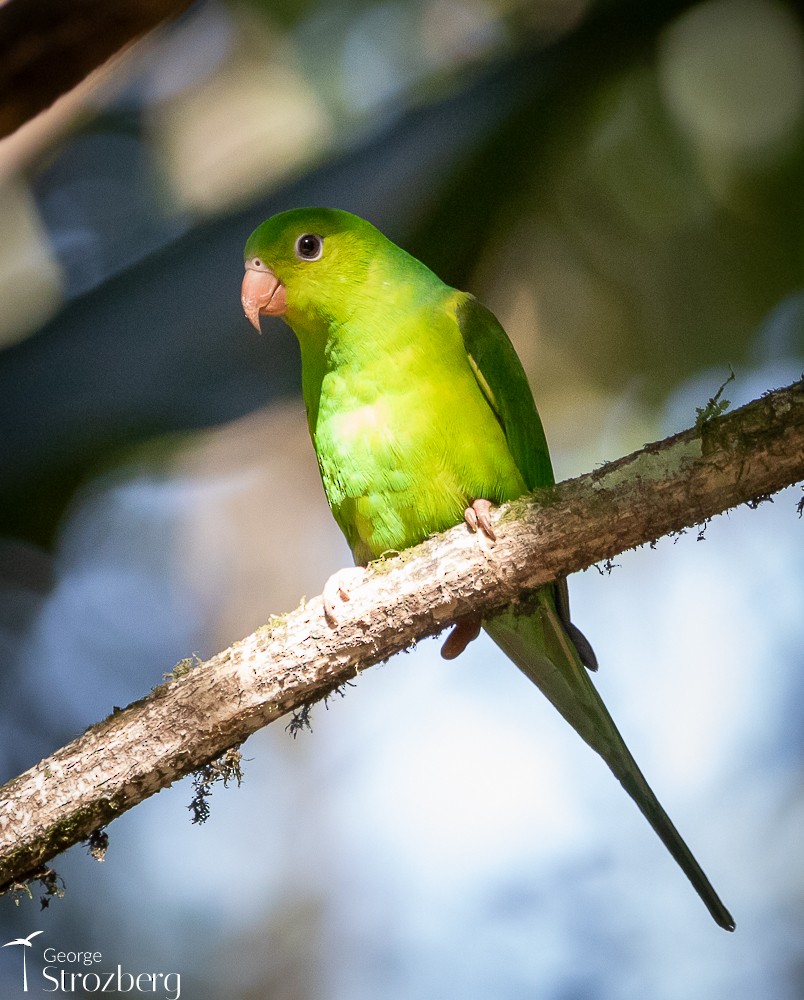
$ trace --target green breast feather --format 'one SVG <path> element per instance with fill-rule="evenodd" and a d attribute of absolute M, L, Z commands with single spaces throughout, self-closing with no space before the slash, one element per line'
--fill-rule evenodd
<path fill-rule="evenodd" d="M 462 520 L 465 508 L 480 496 L 499 503 L 525 493 L 527 484 L 508 445 L 502 411 L 491 408 L 487 394 L 505 373 L 495 369 L 484 382 L 467 353 L 456 311 L 472 319 L 475 315 L 471 300 L 443 286 L 439 302 L 430 298 L 421 306 L 396 315 L 377 317 L 383 351 L 350 351 L 343 341 L 334 352 L 338 357 L 321 378 L 312 433 L 325 490 L 335 517 L 350 542 L 357 562 L 364 562 L 387 551 L 405 548 Z M 340 330 L 341 341 L 363 338 L 367 328 L 365 322 L 352 332 Z M 479 326 L 469 325 L 482 363 L 488 360 L 480 345 Z M 510 355 L 523 382 L 525 378 L 512 349 Z M 549 466 L 545 445 L 541 474 Z"/>

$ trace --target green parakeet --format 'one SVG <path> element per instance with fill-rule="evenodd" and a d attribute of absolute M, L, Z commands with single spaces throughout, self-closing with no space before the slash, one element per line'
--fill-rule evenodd
<path fill-rule="evenodd" d="M 523 368 L 501 324 L 474 297 L 446 285 L 422 263 L 391 242 L 370 223 L 345 211 L 301 208 L 274 216 L 255 229 L 246 243 L 242 302 L 247 317 L 259 331 L 260 315 L 280 315 L 294 331 L 301 347 L 303 392 L 309 428 L 329 504 L 359 567 L 391 550 L 402 550 L 462 521 L 493 539 L 489 509 L 554 481 L 548 446 Z M 483 623 L 486 631 L 609 766 L 694 886 L 718 925 L 732 931 L 734 921 L 643 777 L 588 675 L 597 666 L 590 645 L 569 618 L 566 581 L 539 589 L 530 599 Z M 456 655 L 476 633 L 481 622 L 462 621 L 447 641 L 444 655 Z M 329 616 L 335 616 L 338 595 L 347 596 L 345 579 L 336 574 L 335 583 L 324 590 Z"/>

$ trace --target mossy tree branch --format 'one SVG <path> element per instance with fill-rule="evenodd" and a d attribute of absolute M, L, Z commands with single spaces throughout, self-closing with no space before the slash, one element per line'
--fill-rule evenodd
<path fill-rule="evenodd" d="M 26 877 L 62 850 L 88 837 L 126 810 L 237 745 L 261 727 L 332 692 L 355 675 L 470 612 L 490 614 L 538 586 L 663 535 L 701 522 L 733 506 L 764 497 L 804 478 L 804 380 L 720 417 L 715 405 L 700 414 L 696 427 L 591 472 L 503 508 L 496 513 L 497 543 L 490 549 L 460 526 L 371 568 L 343 606 L 341 625 L 335 630 L 325 622 L 319 597 L 267 625 L 216 656 L 155 689 L 151 694 L 98 724 L 0 789 L 0 888 Z"/>

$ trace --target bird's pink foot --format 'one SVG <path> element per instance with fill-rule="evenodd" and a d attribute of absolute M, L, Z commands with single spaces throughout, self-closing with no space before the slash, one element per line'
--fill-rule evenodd
<path fill-rule="evenodd" d="M 441 652 L 442 657 L 448 660 L 454 659 L 462 653 L 468 644 L 478 636 L 482 623 L 481 615 L 469 614 L 457 621 L 442 647 Z M 470 530 L 477 534 L 482 547 L 486 548 L 486 540 L 494 543 L 497 539 L 491 520 L 491 513 L 494 505 L 486 499 L 480 498 L 475 500 L 464 510 L 464 518 Z"/>
<path fill-rule="evenodd" d="M 481 616 L 473 614 L 469 614 L 457 622 L 442 646 L 441 655 L 444 659 L 451 660 L 459 656 L 470 642 L 477 638 L 481 628 Z"/>
<path fill-rule="evenodd" d="M 331 575 L 325 583 L 322 594 L 324 613 L 330 626 L 335 627 L 338 623 L 337 609 L 340 603 L 349 601 L 351 597 L 351 587 L 358 583 L 365 572 L 364 567 L 356 566 L 342 569 Z"/>
<path fill-rule="evenodd" d="M 481 535 L 486 537 L 492 542 L 496 541 L 496 535 L 493 528 L 490 515 L 494 505 L 489 501 L 483 498 L 474 500 L 471 506 L 466 508 L 464 512 L 464 518 L 471 531 L 476 532 L 480 529 Z"/>

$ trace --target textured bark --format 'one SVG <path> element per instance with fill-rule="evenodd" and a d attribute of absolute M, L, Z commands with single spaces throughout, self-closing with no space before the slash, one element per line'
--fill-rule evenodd
<path fill-rule="evenodd" d="M 326 625 L 320 597 L 257 630 L 250 636 L 99 724 L 0 789 L 0 887 L 25 877 L 63 849 L 86 838 L 126 810 L 239 743 L 262 726 L 329 693 L 361 671 L 470 612 L 492 613 L 535 587 L 673 531 L 702 522 L 730 507 L 764 497 L 804 478 L 804 381 L 722 416 L 699 420 L 699 426 L 495 512 L 497 544 L 484 546 L 461 525 L 369 570 L 344 604 L 338 629 Z"/>
<path fill-rule="evenodd" d="M 9 0 L 0 7 L 0 137 L 8 135 L 54 102 L 117 52 L 165 20 L 174 17 L 190 6 L 191 0 L 71 0 L 67 3 L 56 0 Z"/>

